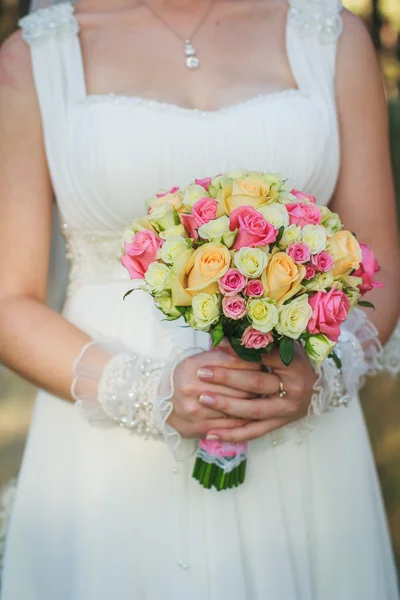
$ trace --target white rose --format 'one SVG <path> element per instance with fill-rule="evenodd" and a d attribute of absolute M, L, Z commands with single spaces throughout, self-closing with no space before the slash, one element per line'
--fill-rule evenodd
<path fill-rule="evenodd" d="M 156 306 L 167 316 L 173 318 L 180 318 L 181 314 L 175 307 L 172 301 L 171 294 L 167 292 L 163 292 L 163 293 L 156 295 L 154 299 Z"/>
<path fill-rule="evenodd" d="M 257 209 L 264 217 L 264 218 L 276 228 L 278 229 L 283 226 L 288 228 L 289 224 L 289 215 L 285 206 L 277 202 L 270 204 L 268 204 Z"/>
<path fill-rule="evenodd" d="M 246 169 L 234 169 L 236 170 L 231 170 L 226 172 L 224 175 L 225 178 L 230 179 L 240 179 L 245 177 L 249 175 L 249 171 Z"/>
<path fill-rule="evenodd" d="M 254 278 L 260 277 L 267 265 L 269 258 L 268 254 L 259 248 L 250 248 L 244 247 L 235 253 L 234 258 L 234 264 L 241 274 L 247 277 Z"/>
<path fill-rule="evenodd" d="M 286 227 L 281 238 L 278 245 L 280 249 L 284 250 L 291 244 L 299 241 L 301 237 L 301 228 L 294 224 L 293 224 Z"/>
<path fill-rule="evenodd" d="M 187 237 L 187 233 L 186 230 L 182 224 L 179 224 L 159 233 L 159 237 L 165 240 L 171 237 L 176 236 L 183 237 Z"/>
<path fill-rule="evenodd" d="M 216 219 L 211 220 L 207 223 L 203 225 L 198 229 L 198 233 L 201 238 L 207 240 L 211 242 L 215 242 L 219 243 L 224 242 L 225 246 L 229 247 L 233 244 L 235 237 L 235 232 L 230 232 L 230 220 L 228 216 L 223 216 Z"/>
<path fill-rule="evenodd" d="M 325 227 L 318 225 L 310 225 L 303 227 L 301 235 L 301 241 L 309 246 L 312 254 L 316 254 L 326 249 L 327 243 L 327 233 Z"/>
<path fill-rule="evenodd" d="M 221 312 L 220 309 L 220 303 L 219 296 L 215 294 L 200 293 L 194 296 L 192 303 L 193 317 L 193 323 L 195 323 L 195 328 L 206 331 L 219 320 Z"/>
<path fill-rule="evenodd" d="M 167 239 L 164 243 L 159 252 L 159 256 L 164 262 L 168 264 L 172 264 L 179 255 L 183 251 L 191 247 L 190 241 L 180 236 L 172 236 Z"/>
<path fill-rule="evenodd" d="M 149 265 L 144 277 L 147 284 L 151 292 L 155 293 L 159 293 L 165 290 L 168 284 L 170 272 L 169 268 L 165 264 L 154 262 Z"/>
<path fill-rule="evenodd" d="M 332 272 L 326 272 L 324 273 L 319 273 L 312 279 L 308 281 L 307 280 L 303 280 L 302 284 L 306 287 L 307 291 L 324 291 L 328 288 L 332 287 L 334 283 L 334 278 Z"/>
<path fill-rule="evenodd" d="M 308 323 L 312 315 L 312 309 L 308 302 L 308 296 L 305 294 L 296 298 L 287 304 L 283 304 L 279 309 L 279 320 L 276 328 L 279 333 L 293 339 L 298 339 L 302 333 L 306 332 Z"/>
<path fill-rule="evenodd" d="M 172 227 L 179 224 L 179 218 L 175 210 L 172 209 L 169 204 L 162 204 L 155 208 L 150 214 L 148 218 L 149 221 L 156 231 L 160 232 L 167 230 Z"/>
<path fill-rule="evenodd" d="M 284 187 L 283 176 L 279 173 L 263 173 L 262 176 L 263 179 L 272 186 L 272 185 L 277 189 L 281 190 L 280 189 Z"/>
<path fill-rule="evenodd" d="M 266 298 L 251 299 L 247 304 L 248 316 L 254 329 L 266 333 L 272 330 L 277 325 L 279 316 L 278 310 L 272 301 Z"/>
<path fill-rule="evenodd" d="M 328 235 L 333 235 L 341 230 L 342 230 L 343 226 L 341 222 L 338 214 L 331 211 L 325 206 L 321 206 L 320 208 L 322 216 L 322 224 L 328 231 Z"/>
<path fill-rule="evenodd" d="M 310 336 L 307 340 L 304 348 L 307 354 L 312 361 L 320 365 L 331 353 L 336 345 L 336 343 L 329 340 L 324 334 L 320 334 Z"/>
<path fill-rule="evenodd" d="M 197 184 L 192 184 L 186 189 L 184 193 L 182 202 L 184 206 L 188 208 L 192 208 L 195 203 L 200 199 L 208 196 L 209 195 L 205 189 L 201 186 Z"/>

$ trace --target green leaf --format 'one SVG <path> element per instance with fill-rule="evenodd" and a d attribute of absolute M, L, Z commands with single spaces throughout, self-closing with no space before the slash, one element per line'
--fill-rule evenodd
<path fill-rule="evenodd" d="M 127 297 L 133 292 L 138 290 L 136 289 L 132 289 L 128 291 L 124 294 L 123 299 L 124 301 L 126 298 Z"/>
<path fill-rule="evenodd" d="M 175 307 L 178 312 L 179 312 L 181 316 L 184 316 L 188 307 L 184 306 L 177 306 Z"/>
<path fill-rule="evenodd" d="M 212 347 L 213 349 L 220 344 L 220 343 L 224 337 L 224 332 L 223 328 L 222 323 L 218 323 L 210 332 L 211 337 L 212 341 Z"/>
<path fill-rule="evenodd" d="M 280 356 L 282 361 L 285 366 L 289 366 L 294 358 L 294 339 L 284 336 L 280 339 L 279 348 Z"/>
<path fill-rule="evenodd" d="M 334 361 L 337 368 L 340 369 L 342 368 L 342 364 L 340 359 L 335 352 L 333 352 L 327 356 L 330 358 Z"/>
<path fill-rule="evenodd" d="M 365 301 L 360 300 L 358 303 L 359 307 L 360 306 L 371 308 L 374 310 L 375 310 L 375 306 L 371 302 Z"/>
<path fill-rule="evenodd" d="M 279 228 L 279 232 L 275 241 L 275 244 L 278 244 L 282 237 L 286 227 L 282 226 Z"/>
<path fill-rule="evenodd" d="M 259 363 L 262 361 L 262 357 L 259 351 L 253 349 L 249 349 L 242 345 L 240 339 L 232 336 L 229 340 L 234 350 L 239 357 L 246 361 L 251 362 Z"/>

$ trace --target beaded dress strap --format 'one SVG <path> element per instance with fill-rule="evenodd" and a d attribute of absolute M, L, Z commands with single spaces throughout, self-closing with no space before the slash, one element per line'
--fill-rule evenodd
<path fill-rule="evenodd" d="M 341 0 L 289 0 L 290 8 L 288 17 L 290 25 L 296 29 L 301 37 L 317 37 L 321 43 L 329 44 L 334 42 L 341 36 L 343 29 L 343 23 L 341 13 L 343 6 Z"/>
<path fill-rule="evenodd" d="M 19 24 L 22 29 L 22 35 L 24 40 L 30 45 L 34 45 L 42 43 L 52 37 L 63 38 L 67 38 L 75 36 L 79 30 L 79 26 L 77 20 L 74 15 L 74 8 L 70 2 L 63 3 L 39 10 L 20 19 Z"/>

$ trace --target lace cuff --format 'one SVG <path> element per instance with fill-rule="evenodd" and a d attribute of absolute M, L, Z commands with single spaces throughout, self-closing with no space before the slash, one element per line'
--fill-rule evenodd
<path fill-rule="evenodd" d="M 127 348 L 118 342 L 103 340 L 89 342 L 82 350 L 73 367 L 73 380 L 70 392 L 75 401 L 75 405 L 90 423 L 102 427 L 120 426 L 142 435 L 156 439 L 163 436 L 170 449 L 176 454 L 181 441 L 180 435 L 166 422 L 173 409 L 172 399 L 174 392 L 173 378 L 174 370 L 181 361 L 201 350 L 193 349 L 186 351 L 175 349 L 171 361 L 155 360 L 132 354 Z"/>
<path fill-rule="evenodd" d="M 347 405 L 349 401 L 355 397 L 362 386 L 366 376 L 376 375 L 381 369 L 381 363 L 382 347 L 379 340 L 377 329 L 368 319 L 365 313 L 359 309 L 355 309 L 349 316 L 343 325 L 338 344 L 334 350 L 342 362 L 342 368 L 338 369 L 332 359 L 327 359 L 320 366 L 313 365 L 318 377 L 315 385 L 311 405 L 312 411 L 318 415 L 336 406 Z"/>

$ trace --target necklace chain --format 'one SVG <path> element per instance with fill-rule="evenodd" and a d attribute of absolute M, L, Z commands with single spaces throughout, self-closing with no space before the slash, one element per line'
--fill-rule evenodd
<path fill-rule="evenodd" d="M 141 3 L 147 7 L 154 17 L 158 20 L 179 40 L 184 42 L 184 52 L 186 56 L 186 66 L 191 69 L 196 69 L 201 65 L 195 49 L 192 44 L 192 41 L 209 16 L 213 7 L 218 0 L 211 0 L 205 12 L 189 36 L 183 36 L 160 14 L 145 0 L 141 0 Z"/>

